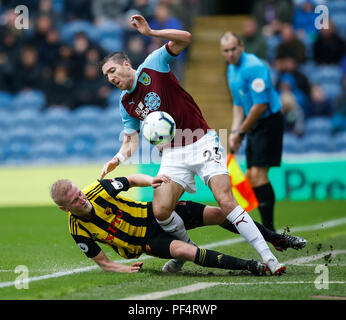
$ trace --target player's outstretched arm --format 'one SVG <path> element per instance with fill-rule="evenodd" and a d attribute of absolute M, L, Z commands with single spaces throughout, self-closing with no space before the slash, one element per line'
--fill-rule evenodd
<path fill-rule="evenodd" d="M 138 30 L 141 34 L 152 37 L 157 37 L 162 39 L 169 40 L 168 44 L 169 48 L 173 54 L 178 55 L 188 46 L 191 41 L 191 35 L 188 31 L 173 29 L 169 29 L 155 30 L 151 29 L 149 25 L 144 17 L 140 15 L 133 15 L 131 18 L 131 22 L 132 26 Z"/>
<path fill-rule="evenodd" d="M 120 148 L 118 153 L 109 161 L 105 164 L 101 172 L 100 179 L 103 179 L 108 173 L 112 171 L 122 162 L 126 160 L 131 157 L 138 148 L 139 144 L 139 135 L 136 131 L 136 133 L 129 135 L 125 134 L 123 142 L 121 147 Z"/>
<path fill-rule="evenodd" d="M 130 187 L 146 187 L 151 186 L 155 188 L 159 187 L 162 183 L 167 183 L 171 181 L 169 177 L 165 175 L 159 175 L 155 177 L 150 176 L 145 174 L 134 174 L 127 177 L 127 178 L 130 184 Z"/>
<path fill-rule="evenodd" d="M 95 257 L 93 259 L 104 271 L 113 272 L 120 272 L 127 273 L 138 272 L 140 271 L 143 264 L 143 262 L 136 262 L 130 265 L 125 265 L 111 261 L 108 258 L 102 250 L 101 250 L 99 254 Z"/>

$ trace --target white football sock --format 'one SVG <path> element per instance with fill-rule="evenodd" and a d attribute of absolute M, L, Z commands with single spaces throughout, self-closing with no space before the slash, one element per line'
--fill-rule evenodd
<path fill-rule="evenodd" d="M 181 240 L 188 243 L 195 245 L 190 238 L 185 228 L 184 222 L 183 221 L 181 217 L 174 211 L 173 211 L 171 215 L 168 219 L 160 221 L 161 220 L 156 219 L 159 224 L 165 232 L 169 233 Z"/>
<path fill-rule="evenodd" d="M 234 224 L 240 234 L 244 237 L 247 242 L 251 244 L 254 248 L 261 256 L 264 263 L 267 263 L 269 259 L 273 259 L 277 260 L 271 251 L 259 230 L 247 212 L 242 208 L 242 207 L 238 206 L 226 217 L 233 224 Z"/>

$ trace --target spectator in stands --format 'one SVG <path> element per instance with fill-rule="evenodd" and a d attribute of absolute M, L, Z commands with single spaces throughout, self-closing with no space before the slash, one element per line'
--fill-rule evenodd
<path fill-rule="evenodd" d="M 35 47 L 31 46 L 26 46 L 21 49 L 20 60 L 14 71 L 12 75 L 12 81 L 16 92 L 23 90 L 30 89 L 41 89 L 43 84 L 42 77 L 42 68 L 38 60 L 38 53 Z"/>
<path fill-rule="evenodd" d="M 335 111 L 333 116 L 332 117 L 332 129 L 334 133 L 337 132 L 346 131 L 346 75 L 344 75 L 343 80 L 343 90 L 342 90 L 340 95 L 336 100 L 334 104 L 334 109 Z"/>
<path fill-rule="evenodd" d="M 91 7 L 93 18 L 95 23 L 97 24 L 107 20 L 114 20 L 119 22 L 123 19 L 123 15 L 129 8 L 130 0 L 92 0 Z"/>
<path fill-rule="evenodd" d="M 265 37 L 262 34 L 258 29 L 257 23 L 255 19 L 253 18 L 249 18 L 244 21 L 243 26 L 243 31 L 242 38 L 247 52 L 255 54 L 255 55 L 263 60 L 267 60 L 267 45 Z"/>
<path fill-rule="evenodd" d="M 293 5 L 291 0 L 260 0 L 256 1 L 252 9 L 252 14 L 257 21 L 258 25 L 260 29 L 264 28 L 263 32 L 267 35 L 272 35 L 278 32 L 280 27 L 280 23 L 290 23 L 293 18 Z"/>
<path fill-rule="evenodd" d="M 152 1 L 146 0 L 132 0 L 132 2 L 130 5 L 131 10 L 135 10 L 139 12 L 145 19 L 149 21 L 153 18 L 154 14 L 154 7 Z"/>
<path fill-rule="evenodd" d="M 92 21 L 91 5 L 91 1 L 93 0 L 64 0 L 64 7 L 65 21 L 84 20 Z M 98 1 L 93 1 L 96 2 L 101 2 L 101 0 L 96 0 Z"/>
<path fill-rule="evenodd" d="M 76 107 L 83 105 L 96 105 L 102 107 L 107 107 L 107 98 L 109 95 L 111 90 L 105 79 L 101 77 L 97 66 L 98 65 L 88 64 L 84 68 L 84 79 L 80 80 L 74 91 L 74 102 Z"/>
<path fill-rule="evenodd" d="M 304 132 L 304 113 L 301 107 L 297 103 L 296 99 L 293 93 L 287 87 L 281 91 L 280 95 L 280 99 L 282 103 L 282 111 L 284 118 L 284 131 L 293 133 L 300 137 Z"/>
<path fill-rule="evenodd" d="M 38 16 L 44 15 L 49 16 L 51 20 L 53 25 L 56 27 L 60 27 L 62 22 L 62 18 L 60 13 L 53 9 L 53 1 L 55 0 L 39 0 L 38 8 L 37 12 L 33 12 L 33 19 L 36 20 Z"/>
<path fill-rule="evenodd" d="M 312 40 L 314 40 L 317 34 L 317 30 L 315 24 L 316 15 L 314 11 L 315 5 L 313 0 L 303 0 L 300 4 L 295 7 L 294 11 L 293 26 L 296 32 L 301 33 L 307 36 Z"/>
<path fill-rule="evenodd" d="M 281 78 L 284 74 L 291 74 L 294 78 L 298 88 L 303 91 L 306 96 L 310 98 L 311 88 L 310 83 L 305 75 L 299 71 L 296 60 L 290 57 L 285 57 L 287 58 L 277 59 L 275 60 L 274 65 L 275 68 L 278 72 L 276 87 L 278 88 L 280 86 Z"/>
<path fill-rule="evenodd" d="M 57 61 L 59 57 L 59 51 L 61 46 L 60 37 L 58 30 L 52 28 L 47 32 L 44 40 L 41 44 L 40 48 L 39 49 L 39 60 L 43 67 L 47 68 L 51 72 L 57 62 Z"/>
<path fill-rule="evenodd" d="M 344 42 L 341 38 L 337 33 L 334 25 L 330 20 L 329 22 L 328 28 L 320 30 L 317 38 L 313 46 L 314 54 L 314 59 L 316 63 L 321 64 L 339 64 L 345 52 Z"/>
<path fill-rule="evenodd" d="M 45 86 L 44 91 L 46 95 L 47 99 L 47 107 L 60 107 L 73 109 L 74 105 L 73 95 L 74 85 L 72 79 L 69 74 L 69 69 L 67 65 L 60 63 L 55 67 L 52 80 L 48 82 Z"/>
<path fill-rule="evenodd" d="M 311 99 L 307 112 L 307 117 L 322 116 L 332 116 L 333 112 L 333 109 L 332 102 L 326 97 L 322 87 L 318 84 L 314 84 L 311 88 Z"/>
<path fill-rule="evenodd" d="M 6 70 L 6 73 L 10 74 L 13 70 L 18 59 L 19 59 L 20 53 L 20 48 L 22 44 L 19 37 L 10 30 L 6 28 L 5 27 L 0 35 L 0 51 L 2 55 L 3 62 L 3 66 Z M 12 91 L 13 87 L 11 90 Z"/>
<path fill-rule="evenodd" d="M 129 58 L 134 69 L 137 69 L 139 65 L 143 62 L 148 54 L 143 37 L 142 37 L 138 35 L 135 35 L 129 38 L 125 48 L 125 51 Z"/>
<path fill-rule="evenodd" d="M 277 49 L 277 54 L 276 59 L 280 59 L 289 57 L 295 60 L 298 65 L 305 62 L 306 58 L 305 46 L 303 42 L 298 39 L 294 32 L 292 25 L 287 23 L 282 25 L 281 31 L 281 35 L 282 41 L 279 45 Z"/>
<path fill-rule="evenodd" d="M 155 9 L 155 14 L 153 19 L 149 22 L 150 28 L 154 30 L 167 29 L 173 29 L 182 30 L 182 22 L 177 18 L 171 14 L 170 10 L 168 5 L 164 3 L 159 3 Z M 179 81 L 183 80 L 182 79 L 183 71 L 183 67 L 185 59 L 185 52 L 183 51 L 171 64 L 172 71 Z M 149 53 L 161 47 L 164 43 L 164 41 L 158 38 L 152 38 L 149 48 Z"/>
<path fill-rule="evenodd" d="M 74 74 L 75 74 L 74 63 L 74 54 L 73 49 L 70 45 L 66 44 L 62 44 L 60 48 L 59 49 L 59 53 L 58 57 L 57 64 L 61 64 L 65 65 L 68 69 L 71 75 Z"/>
<path fill-rule="evenodd" d="M 280 95 L 282 94 L 281 93 L 289 91 L 293 94 L 297 103 L 301 108 L 304 112 L 304 116 L 305 114 L 306 116 L 309 103 L 309 99 L 308 98 L 304 93 L 303 91 L 298 88 L 296 82 L 294 78 L 291 74 L 286 73 L 282 75 L 279 88 Z"/>
<path fill-rule="evenodd" d="M 74 36 L 73 44 L 72 49 L 73 47 L 74 72 L 74 78 L 77 80 L 82 77 L 82 76 L 84 72 L 84 67 L 86 64 L 86 59 L 87 51 L 91 48 L 91 44 L 87 36 L 84 32 L 77 32 Z"/>

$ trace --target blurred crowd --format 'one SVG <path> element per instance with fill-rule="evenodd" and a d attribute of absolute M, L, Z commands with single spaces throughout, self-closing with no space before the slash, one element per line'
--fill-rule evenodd
<path fill-rule="evenodd" d="M 285 120 L 286 132 L 291 132 L 299 136 L 304 135 L 304 126 L 307 120 L 316 117 L 330 117 L 333 126 L 332 131 L 336 132 L 346 130 L 346 55 L 345 51 L 346 27 L 346 1 L 340 0 L 260 0 L 255 2 L 252 12 L 252 18 L 245 20 L 243 27 L 243 37 L 246 51 L 254 53 L 267 62 L 271 69 L 274 82 L 281 98 Z"/>
<path fill-rule="evenodd" d="M 113 88 L 104 78 L 98 68 L 97 63 L 107 54 L 112 51 L 126 51 L 136 69 L 149 53 L 163 44 L 138 34 L 129 24 L 129 16 L 136 13 L 142 14 L 149 22 L 153 28 L 165 28 L 190 29 L 193 15 L 198 0 L 0 0 L 0 91 L 14 95 L 27 90 L 38 90 L 44 93 L 47 107 L 66 107 L 72 110 L 84 105 L 96 105 L 104 108 L 108 106 L 108 98 Z M 16 29 L 15 22 L 17 15 L 14 9 L 20 5 L 25 5 L 29 12 L 29 29 Z M 172 67 L 177 77 L 181 79 L 186 55 L 182 54 Z"/>
<path fill-rule="evenodd" d="M 193 22 L 193 18 L 198 12 L 199 0 L 0 0 L 0 92 L 6 92 L 13 95 L 28 90 L 40 90 L 46 96 L 46 107 L 66 107 L 72 110 L 82 105 L 96 105 L 104 108 L 108 106 L 110 93 L 114 88 L 109 85 L 98 69 L 97 62 L 110 51 L 126 51 L 136 69 L 148 54 L 163 44 L 159 39 L 152 40 L 137 33 L 129 24 L 129 16 L 135 13 L 140 13 L 148 20 L 152 28 L 172 28 L 190 30 Z M 252 52 L 264 60 L 271 68 L 274 82 L 281 96 L 286 124 L 286 130 L 300 136 L 304 133 L 304 123 L 311 117 L 326 116 L 332 118 L 334 131 L 346 131 L 346 57 L 345 50 L 346 28 L 346 0 L 259 0 L 253 2 L 251 18 L 244 21 L 242 34 L 247 52 Z M 19 5 L 25 5 L 29 9 L 30 27 L 26 29 L 16 29 L 15 24 L 16 14 L 13 9 Z M 186 51 L 172 64 L 173 72 L 182 81 Z M 328 6 L 327 17 L 322 18 L 314 10 L 320 4 Z M 321 28 L 316 28 L 316 19 L 319 19 Z"/>

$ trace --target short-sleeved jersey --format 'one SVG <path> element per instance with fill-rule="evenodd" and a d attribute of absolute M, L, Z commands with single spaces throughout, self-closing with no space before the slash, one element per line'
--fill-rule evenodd
<path fill-rule="evenodd" d="M 148 114 L 154 111 L 163 111 L 169 113 L 175 120 L 177 131 L 175 138 L 172 142 L 172 146 L 180 146 L 194 142 L 204 135 L 210 128 L 204 119 L 200 109 L 192 97 L 181 86 L 170 69 L 169 64 L 175 56 L 166 44 L 160 48 L 152 52 L 139 67 L 136 71 L 134 84 L 131 90 L 122 92 L 120 99 L 120 112 L 123 122 L 124 128 L 124 132 L 129 134 L 140 130 L 140 121 L 144 119 Z M 189 139 L 185 139 L 181 138 L 180 134 L 185 135 L 189 132 L 190 129 L 194 137 Z"/>
<path fill-rule="evenodd" d="M 251 108 L 254 104 L 260 104 L 267 103 L 268 106 L 266 110 L 262 115 L 261 118 L 265 118 L 277 112 L 281 109 L 281 103 L 278 94 L 273 86 L 269 68 L 257 57 L 253 54 L 243 52 L 237 65 L 229 64 L 227 71 L 227 76 L 228 82 L 232 95 L 234 105 L 243 107 L 246 117 L 249 113 Z"/>
<path fill-rule="evenodd" d="M 125 258 L 135 258 L 140 256 L 143 251 L 142 246 L 147 230 L 147 222 L 149 204 L 145 202 L 135 201 L 124 198 L 118 195 L 119 192 L 128 190 L 130 186 L 128 180 L 124 177 L 121 178 L 107 179 L 96 181 L 82 190 L 89 200 L 92 205 L 92 218 L 88 221 L 75 216 L 70 211 L 68 216 L 69 228 L 71 234 L 79 247 L 88 257 L 92 258 L 99 254 L 101 249 L 96 242 L 103 243 L 111 247 L 120 255 Z"/>

